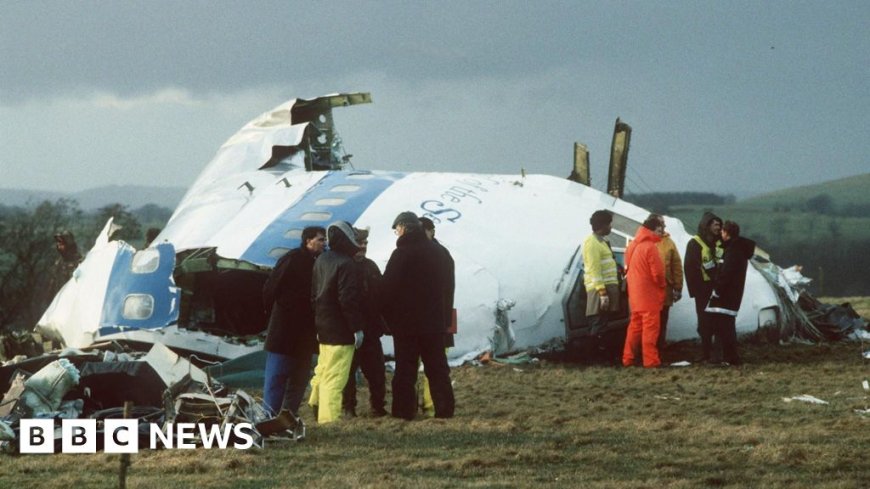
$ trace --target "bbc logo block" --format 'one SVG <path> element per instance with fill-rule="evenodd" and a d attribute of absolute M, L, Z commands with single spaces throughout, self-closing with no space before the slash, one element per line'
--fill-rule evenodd
<path fill-rule="evenodd" d="M 248 449 L 254 446 L 254 426 L 249 423 L 224 424 L 184 423 L 168 423 L 164 426 L 150 422 L 147 432 L 149 443 L 147 449 L 195 449 L 200 445 L 206 449 L 226 449 L 230 447 L 237 449 Z M 96 453 L 99 446 L 105 453 L 138 453 L 141 427 L 138 419 L 105 419 L 102 423 L 102 430 L 98 430 L 97 420 L 93 419 L 61 419 L 60 442 L 61 452 L 81 454 Z M 20 453 L 54 453 L 56 444 L 55 435 L 55 419 L 20 419 Z"/>
<path fill-rule="evenodd" d="M 102 434 L 103 450 L 107 453 L 137 453 L 139 449 L 138 424 L 137 419 L 105 419 L 103 434 L 99 433 L 97 429 L 97 421 L 93 419 L 62 419 L 61 424 L 61 453 L 97 453 L 98 441 Z M 20 453 L 55 453 L 55 423 L 53 419 L 20 419 Z"/>

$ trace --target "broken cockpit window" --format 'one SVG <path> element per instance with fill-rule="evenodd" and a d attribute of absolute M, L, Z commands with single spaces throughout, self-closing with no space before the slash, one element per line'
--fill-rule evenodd
<path fill-rule="evenodd" d="M 273 146 L 271 157 L 262 168 L 264 169 L 282 165 L 299 166 L 304 160 L 304 168 L 309 171 L 340 170 L 350 165 L 351 155 L 346 152 L 341 138 L 334 124 L 332 112 L 333 108 L 372 102 L 370 93 L 353 93 L 351 94 L 337 94 L 309 100 L 297 99 L 290 110 L 289 119 L 293 125 L 308 123 L 299 145 L 291 146 Z M 286 119 L 286 113 L 274 114 L 279 119 Z"/>
<path fill-rule="evenodd" d="M 267 318 L 262 302 L 261 291 L 270 270 L 243 261 L 220 258 L 214 248 L 183 251 L 178 256 L 178 264 L 174 273 L 175 282 L 182 290 L 178 325 L 183 328 L 204 331 L 222 336 L 243 337 L 265 332 Z M 279 258 L 290 249 L 276 246 L 270 253 Z"/>

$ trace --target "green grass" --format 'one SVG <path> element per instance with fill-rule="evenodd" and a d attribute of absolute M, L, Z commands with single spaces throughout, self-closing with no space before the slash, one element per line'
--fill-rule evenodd
<path fill-rule="evenodd" d="M 812 185 L 786 189 L 743 200 L 731 205 L 715 206 L 687 205 L 670 207 L 669 214 L 682 220 L 688 231 L 694 233 L 703 211 L 710 210 L 724 219 L 734 220 L 741 225 L 742 234 L 760 241 L 762 245 L 783 244 L 795 242 L 812 242 L 830 237 L 848 240 L 870 240 L 870 215 L 839 216 L 836 212 L 850 205 L 870 205 L 870 195 L 865 190 L 870 187 L 870 173 Z M 819 209 L 807 209 L 807 201 L 826 194 L 830 199 L 831 212 L 824 212 Z"/>
<path fill-rule="evenodd" d="M 868 320 L 870 320 L 870 297 L 820 297 L 819 300 L 824 303 L 835 304 L 849 303 L 859 315 Z"/>
<path fill-rule="evenodd" d="M 743 200 L 741 204 L 771 208 L 776 207 L 789 206 L 794 208 L 799 207 L 808 200 L 819 195 L 828 195 L 835 207 L 852 204 L 865 204 L 869 201 L 866 189 L 870 187 L 870 173 L 868 173 L 810 185 L 790 188 L 761 195 Z"/>
<path fill-rule="evenodd" d="M 824 215 L 798 210 L 778 211 L 762 206 L 739 203 L 725 206 L 674 206 L 669 214 L 681 220 L 689 233 L 696 233 L 699 220 L 705 211 L 710 210 L 723 219 L 736 221 L 741 227 L 741 234 L 758 241 L 763 245 L 782 244 L 797 242 L 812 242 L 831 237 L 838 237 L 845 240 L 870 240 L 870 216 L 862 217 L 845 217 Z"/>
<path fill-rule="evenodd" d="M 419 419 L 412 422 L 366 417 L 365 389 L 361 389 L 361 417 L 322 427 L 315 426 L 307 409 L 302 412 L 310 428 L 308 439 L 301 443 L 275 442 L 262 451 L 209 450 L 142 452 L 133 456 L 128 482 L 130 488 L 181 487 L 236 488 L 284 487 L 325 488 L 347 487 L 504 488 L 524 487 L 681 488 L 711 487 L 834 488 L 870 487 L 870 417 L 855 411 L 870 408 L 870 394 L 862 389 L 861 381 L 870 378 L 870 364 L 860 356 L 870 345 L 853 342 L 781 346 L 748 342 L 740 343 L 746 365 L 741 368 L 688 367 L 651 370 L 589 367 L 545 361 L 524 365 L 463 366 L 452 371 L 457 399 L 457 416 L 449 420 Z M 118 455 L 93 455 L 1 456 L 0 487 L 90 488 L 116 487 Z M 698 346 L 684 341 L 670 346 L 663 359 L 667 362 L 694 358 Z M 829 401 L 828 406 L 782 400 L 805 393 Z M 870 298 L 849 298 L 866 317 L 870 315 Z"/>

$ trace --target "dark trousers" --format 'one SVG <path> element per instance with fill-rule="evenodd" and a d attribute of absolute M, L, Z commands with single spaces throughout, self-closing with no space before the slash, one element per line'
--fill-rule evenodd
<path fill-rule="evenodd" d="M 669 317 L 669 312 L 670 306 L 663 306 L 660 315 L 660 331 L 657 343 L 657 347 L 660 353 L 663 352 L 666 345 L 666 335 L 667 325 Z"/>
<path fill-rule="evenodd" d="M 393 337 L 396 366 L 392 384 L 392 416 L 412 420 L 417 410 L 416 389 L 418 362 L 422 360 L 425 374 L 429 382 L 436 418 L 448 418 L 454 416 L 455 402 L 445 350 L 443 333 L 409 336 L 402 335 Z"/>
<path fill-rule="evenodd" d="M 364 335 L 363 343 L 360 348 L 354 352 L 350 373 L 347 383 L 343 391 L 342 402 L 343 409 L 354 412 L 357 404 L 356 393 L 356 370 L 360 368 L 369 386 L 370 402 L 372 413 L 383 414 L 385 402 L 385 376 L 384 355 L 379 335 Z"/>
<path fill-rule="evenodd" d="M 615 312 L 602 311 L 598 314 L 585 317 L 589 328 L 590 336 L 586 342 L 585 352 L 583 354 L 583 360 L 589 363 L 595 363 L 602 362 L 617 366 L 622 364 L 622 356 L 626 335 L 626 329 L 609 328 L 609 318 Z"/>
<path fill-rule="evenodd" d="M 714 333 L 719 339 L 721 343 L 723 360 L 733 365 L 740 365 L 741 362 L 739 357 L 737 348 L 736 325 L 736 317 L 724 314 L 710 314 L 713 325 Z"/>
<path fill-rule="evenodd" d="M 701 340 L 702 361 L 711 361 L 716 362 L 721 361 L 721 350 L 720 339 L 716 336 L 715 325 L 715 320 L 712 314 L 705 311 L 710 298 L 709 294 L 694 297 L 698 322 L 698 333 Z"/>

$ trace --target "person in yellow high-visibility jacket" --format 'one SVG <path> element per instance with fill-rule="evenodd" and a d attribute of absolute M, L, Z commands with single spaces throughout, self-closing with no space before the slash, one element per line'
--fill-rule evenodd
<path fill-rule="evenodd" d="M 608 321 L 609 313 L 617 311 L 619 307 L 620 293 L 617 273 L 617 264 L 609 242 L 606 237 L 610 234 L 612 225 L 612 212 L 605 210 L 598 210 L 593 213 L 590 219 L 590 223 L 593 231 L 583 242 L 582 249 L 584 272 L 584 284 L 587 295 L 587 301 L 586 314 L 591 333 L 595 335 L 604 329 Z"/>
<path fill-rule="evenodd" d="M 711 212 L 704 212 L 698 226 L 698 233 L 688 242 L 684 256 L 684 273 L 689 296 L 694 298 L 696 310 L 699 336 L 701 340 L 701 362 L 710 362 L 717 363 L 721 361 L 721 356 L 718 340 L 714 345 L 714 333 L 710 313 L 705 311 L 713 291 L 714 283 L 723 255 L 723 250 L 720 236 L 723 220 Z"/>

